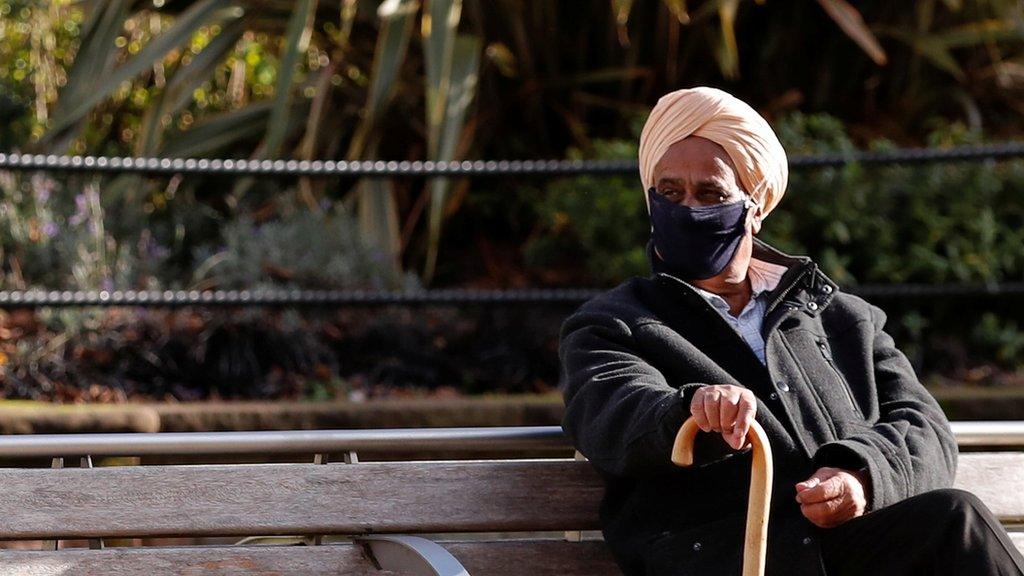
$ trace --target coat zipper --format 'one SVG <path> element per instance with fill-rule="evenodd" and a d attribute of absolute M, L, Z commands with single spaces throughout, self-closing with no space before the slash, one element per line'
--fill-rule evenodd
<path fill-rule="evenodd" d="M 833 440 L 838 438 L 838 434 L 833 421 L 832 413 L 828 410 L 827 406 L 820 396 L 811 380 L 804 369 L 792 347 L 784 337 L 780 337 L 779 341 L 790 357 L 805 383 L 807 384 L 806 388 L 821 413 L 826 425 L 827 431 L 830 433 Z"/>
<path fill-rule="evenodd" d="M 817 344 L 823 358 L 836 376 L 848 399 L 852 408 L 860 415 L 860 410 L 853 395 L 848 383 L 835 364 L 828 347 L 824 340 L 818 339 Z"/>

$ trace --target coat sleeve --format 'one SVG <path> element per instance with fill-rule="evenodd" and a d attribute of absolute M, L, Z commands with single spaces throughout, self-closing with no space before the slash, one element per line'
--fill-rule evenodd
<path fill-rule="evenodd" d="M 956 472 L 958 448 L 948 420 L 937 402 L 918 380 L 907 358 L 895 347 L 893 339 L 883 329 L 887 315 L 880 309 L 870 305 L 874 334 L 872 355 L 880 414 L 878 421 L 860 433 L 821 446 L 813 458 L 814 467 L 833 466 L 848 469 L 867 468 L 872 483 L 867 510 L 875 510 L 929 490 L 951 486 Z"/>
<path fill-rule="evenodd" d="M 599 470 L 613 475 L 639 477 L 661 474 L 677 469 L 671 461 L 671 451 L 677 432 L 689 414 L 689 405 L 695 391 L 706 383 L 687 383 L 677 386 L 670 385 L 662 373 L 642 358 L 630 329 L 624 322 L 606 313 L 581 311 L 569 317 L 562 326 L 559 340 L 560 384 L 565 404 L 562 426 L 576 448 Z M 728 446 L 720 435 L 699 434 L 694 449 L 696 466 L 704 466 L 730 456 Z"/>

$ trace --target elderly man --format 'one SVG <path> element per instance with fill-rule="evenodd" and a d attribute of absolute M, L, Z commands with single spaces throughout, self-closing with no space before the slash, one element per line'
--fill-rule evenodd
<path fill-rule="evenodd" d="M 606 490 L 600 511 L 604 537 L 626 575 L 739 575 L 751 458 L 746 436 L 754 418 L 765 429 L 773 449 L 775 473 L 769 532 L 768 575 L 905 574 L 1024 575 L 1024 561 L 990 511 L 973 494 L 951 488 L 958 452 L 948 421 L 883 328 L 886 318 L 880 309 L 842 291 L 809 258 L 784 254 L 755 238 L 765 217 L 777 206 L 787 186 L 786 154 L 767 122 L 743 102 L 717 89 L 695 88 L 669 93 L 655 105 L 640 136 L 640 171 L 653 232 L 646 248 L 653 274 L 629 280 L 585 303 L 564 322 L 560 335 L 561 385 L 565 398 L 564 429 L 605 480 Z M 691 414 L 707 434 L 697 435 L 695 468 L 678 468 L 669 461 L 675 434 Z"/>

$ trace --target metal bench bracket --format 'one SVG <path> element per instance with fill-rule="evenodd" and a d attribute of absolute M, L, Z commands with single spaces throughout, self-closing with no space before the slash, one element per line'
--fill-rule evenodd
<path fill-rule="evenodd" d="M 89 539 L 89 548 L 95 550 L 104 549 L 105 545 L 102 538 Z M 93 468 L 93 463 L 90 455 L 84 455 L 80 457 L 80 467 L 85 468 Z"/>
<path fill-rule="evenodd" d="M 367 547 L 380 569 L 426 576 L 469 576 L 468 572 L 454 556 L 437 543 L 422 537 L 402 535 L 366 535 L 353 537 L 353 540 Z"/>
<path fill-rule="evenodd" d="M 47 551 L 56 551 L 59 547 L 59 540 L 56 539 L 52 540 L 45 540 L 42 545 L 42 550 Z M 51 468 L 58 469 L 64 467 L 64 457 L 53 457 L 51 463 Z"/>
<path fill-rule="evenodd" d="M 565 531 L 564 538 L 565 536 L 565 540 L 572 542 L 581 542 L 583 538 L 583 535 L 582 531 Z M 585 457 L 580 451 L 576 450 L 574 452 L 574 460 L 579 461 L 586 461 Z"/>

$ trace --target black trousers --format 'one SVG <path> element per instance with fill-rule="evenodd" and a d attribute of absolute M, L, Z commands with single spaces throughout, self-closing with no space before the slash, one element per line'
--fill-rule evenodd
<path fill-rule="evenodd" d="M 1024 576 L 1024 560 L 995 516 L 978 497 L 969 492 L 956 489 L 941 489 L 923 493 L 820 532 L 822 555 L 828 576 L 895 576 L 942 575 L 973 576 Z"/>

